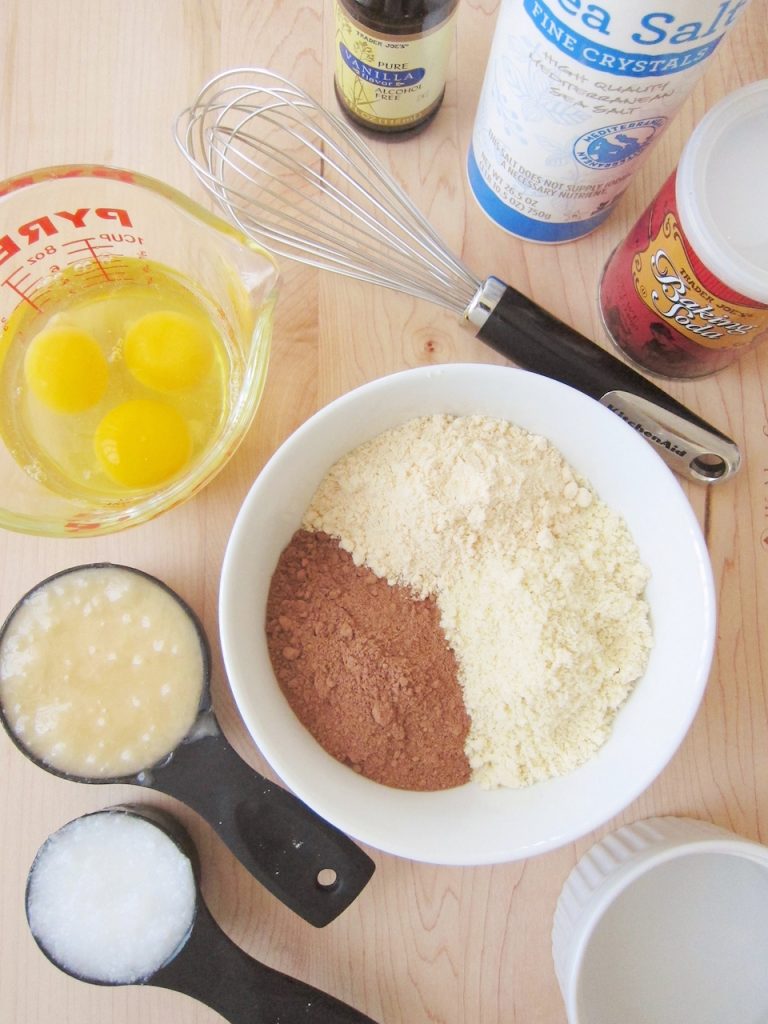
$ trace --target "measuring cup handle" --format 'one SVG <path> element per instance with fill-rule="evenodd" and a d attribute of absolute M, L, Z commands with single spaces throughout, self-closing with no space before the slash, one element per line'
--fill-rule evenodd
<path fill-rule="evenodd" d="M 224 933 L 200 898 L 194 925 L 186 944 L 176 956 L 149 979 L 148 984 L 180 992 L 199 1000 L 222 1015 L 231 1024 L 377 1024 L 373 1020 L 359 1011 L 322 991 L 265 965 L 249 956 Z"/>
<path fill-rule="evenodd" d="M 240 758 L 217 727 L 214 734 L 204 735 L 179 746 L 166 764 L 152 771 L 151 787 L 184 801 L 209 822 L 245 867 L 276 897 L 307 921 L 320 928 L 331 922 L 359 895 L 376 869 L 370 857 L 342 832 L 332 826 L 291 793 L 267 780 Z"/>

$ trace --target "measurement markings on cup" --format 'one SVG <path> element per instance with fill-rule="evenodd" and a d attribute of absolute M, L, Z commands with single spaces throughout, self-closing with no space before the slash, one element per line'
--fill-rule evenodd
<path fill-rule="evenodd" d="M 113 261 L 109 255 L 115 248 L 114 242 L 108 241 L 98 242 L 94 236 L 63 241 L 58 247 L 51 244 L 26 258 L 26 262 L 32 266 L 40 268 L 41 273 L 34 275 L 24 266 L 17 267 L 0 282 L 1 286 L 14 292 L 19 300 L 38 312 L 44 309 L 50 294 L 52 278 L 60 274 L 66 266 L 82 272 L 80 283 L 93 284 L 106 281 L 111 282 L 120 279 L 121 274 L 114 272 L 122 270 L 122 263 L 117 260 Z M 48 264 L 44 261 L 60 256 L 60 262 Z"/>
<path fill-rule="evenodd" d="M 115 247 L 113 242 L 97 242 L 93 236 L 63 242 L 62 246 L 67 252 L 67 265 L 74 266 L 83 265 L 86 277 L 97 278 L 108 281 L 112 279 L 109 270 L 104 261 L 104 256 L 109 254 Z"/>
<path fill-rule="evenodd" d="M 2 281 L 2 287 L 8 288 L 16 294 L 21 301 L 29 305 L 36 311 L 41 311 L 44 306 L 44 293 L 38 286 L 43 280 L 40 276 L 32 278 L 29 272 L 22 268 L 18 268 Z M 3 317 L 2 323 L 5 324 L 7 318 Z"/>

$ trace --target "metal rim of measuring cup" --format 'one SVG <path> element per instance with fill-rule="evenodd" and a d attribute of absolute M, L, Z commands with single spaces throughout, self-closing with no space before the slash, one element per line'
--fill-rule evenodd
<path fill-rule="evenodd" d="M 129 984 L 141 984 L 177 957 L 188 941 L 199 914 L 201 899 L 201 869 L 199 853 L 192 838 L 180 821 L 168 812 L 156 807 L 134 804 L 117 804 L 80 815 L 63 824 L 46 838 L 37 851 L 28 872 L 24 898 L 25 914 L 29 928 L 37 946 L 50 963 L 68 975 L 85 983 L 107 987 L 118 987 L 129 983 L 121 981 L 107 981 L 90 977 L 65 967 L 35 934 L 29 920 L 29 903 L 32 881 L 38 862 L 51 841 L 65 829 L 81 820 L 97 816 L 122 814 L 144 820 L 164 833 L 189 862 L 192 870 L 195 890 L 195 904 L 188 929 L 171 954 L 145 978 L 136 979 Z"/>
<path fill-rule="evenodd" d="M 147 765 L 135 773 L 119 776 L 100 777 L 80 775 L 56 768 L 31 751 L 16 734 L 8 721 L 3 704 L 0 699 L 0 721 L 8 736 L 20 752 L 39 768 L 57 777 L 70 781 L 94 785 L 136 783 L 145 774 L 168 763 L 178 746 L 184 743 L 195 727 L 201 716 L 212 711 L 212 699 L 210 689 L 212 662 L 210 644 L 201 620 L 185 600 L 165 582 L 150 573 L 132 566 L 107 561 L 80 564 L 60 570 L 37 583 L 18 600 L 0 627 L 0 657 L 6 636 L 16 615 L 32 596 L 59 578 L 78 572 L 103 569 L 113 569 L 130 572 L 157 586 L 176 602 L 192 623 L 198 638 L 202 660 L 202 683 L 200 700 L 196 717 L 189 731 L 174 747 L 159 759 Z"/>

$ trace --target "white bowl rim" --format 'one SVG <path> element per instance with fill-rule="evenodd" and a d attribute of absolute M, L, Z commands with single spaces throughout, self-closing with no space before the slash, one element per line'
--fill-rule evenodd
<path fill-rule="evenodd" d="M 616 415 L 591 398 L 557 381 L 512 367 L 491 364 L 451 363 L 404 370 L 374 379 L 328 403 L 298 427 L 272 455 L 251 486 L 236 519 L 225 552 L 220 581 L 219 616 L 223 660 L 235 701 L 248 733 L 282 782 L 320 815 L 357 840 L 383 851 L 418 861 L 449 865 L 480 865 L 515 860 L 552 850 L 592 831 L 619 813 L 653 782 L 677 750 L 697 713 L 709 676 L 715 640 L 715 595 L 711 564 L 697 518 L 680 484 L 650 445 Z M 577 419 L 575 436 L 586 431 L 601 443 L 589 458 L 563 449 L 576 444 L 579 436 L 552 439 L 571 464 L 597 486 L 608 483 L 616 492 L 629 488 L 632 496 L 651 479 L 666 507 L 674 512 L 686 549 L 680 550 L 680 535 L 667 557 L 683 557 L 690 585 L 680 614 L 696 618 L 683 629 L 689 649 L 684 694 L 672 691 L 676 704 L 673 714 L 663 714 L 640 698 L 641 684 L 621 711 L 610 739 L 591 760 L 569 776 L 522 789 L 483 791 L 474 784 L 429 794 L 389 789 L 363 778 L 330 757 L 306 734 L 314 750 L 302 750 L 312 763 L 297 763 L 290 749 L 303 729 L 294 718 L 293 727 L 262 718 L 254 691 L 254 649 L 243 653 L 242 587 L 248 584 L 247 567 L 257 540 L 252 534 L 260 503 L 279 478 L 286 462 L 302 463 L 297 455 L 318 430 L 330 429 L 334 421 L 349 422 L 350 412 L 376 408 L 405 388 L 436 388 L 459 393 L 469 375 L 479 391 L 494 387 L 527 406 L 523 420 L 510 412 L 504 417 L 536 432 L 528 422 L 533 409 L 555 403 Z M 637 742 L 628 723 L 642 703 L 641 723 L 659 730 L 652 743 Z M 617 760 L 617 751 L 629 738 L 636 742 Z M 620 763 L 627 776 L 616 783 L 616 765 Z M 582 466 L 585 461 L 597 468 L 599 480 Z M 339 455 L 362 442 L 354 439 L 340 449 Z M 656 505 L 651 500 L 646 516 L 654 521 Z M 331 456 L 309 494 L 335 460 Z M 670 631 L 663 620 L 655 626 L 659 646 L 659 630 Z M 256 683 L 262 700 L 270 691 Z M 280 690 L 269 669 L 272 691 Z M 437 410 L 431 407 L 413 415 L 426 415 Z"/>
<path fill-rule="evenodd" d="M 724 830 L 723 836 L 703 835 L 682 840 L 662 840 L 616 868 L 593 891 L 580 909 L 578 922 L 566 956 L 565 976 L 561 983 L 566 987 L 564 996 L 569 1022 L 579 1024 L 580 1017 L 578 1009 L 582 978 L 581 973 L 593 937 L 608 909 L 637 881 L 659 868 L 680 858 L 704 855 L 717 855 L 734 857 L 755 863 L 768 871 L 768 849 L 759 843 L 735 834 L 727 835 Z"/>

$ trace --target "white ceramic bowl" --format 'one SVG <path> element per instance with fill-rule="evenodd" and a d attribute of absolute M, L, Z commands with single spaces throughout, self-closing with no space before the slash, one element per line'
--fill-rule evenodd
<path fill-rule="evenodd" d="M 234 525 L 224 560 L 220 594 L 220 627 L 224 662 L 239 711 L 254 741 L 284 783 L 321 815 L 354 838 L 384 851 L 421 861 L 461 865 L 496 863 L 531 856 L 563 845 L 610 819 L 647 787 L 672 757 L 698 709 L 710 668 L 715 631 L 715 601 L 710 562 L 698 523 L 681 486 L 650 446 L 614 414 L 581 393 L 555 381 L 517 369 L 489 365 L 455 364 L 409 370 L 376 380 L 337 399 L 310 418 L 275 453 L 252 486 Z M 589 479 L 604 502 L 623 514 L 652 576 L 647 590 L 655 641 L 646 672 L 618 716 L 610 738 L 595 757 L 572 774 L 522 789 L 483 790 L 474 784 L 434 793 L 400 791 L 368 780 L 328 756 L 294 716 L 273 675 L 263 627 L 268 589 L 279 555 L 296 530 L 318 484 L 335 461 L 359 444 L 414 417 L 439 413 L 504 418 L 550 439 L 577 471 Z"/>
<path fill-rule="evenodd" d="M 663 816 L 640 821 L 608 834 L 582 857 L 565 882 L 556 907 L 552 937 L 555 968 L 567 1010 L 569 1024 L 688 1024 L 730 1024 L 768 1020 L 768 973 L 765 962 L 768 939 L 768 848 L 704 821 Z"/>

